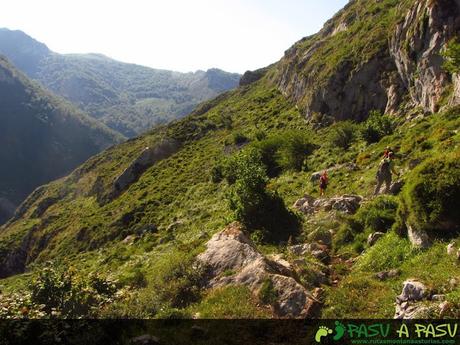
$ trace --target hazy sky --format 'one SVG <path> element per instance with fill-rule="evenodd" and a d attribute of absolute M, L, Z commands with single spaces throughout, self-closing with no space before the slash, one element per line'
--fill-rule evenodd
<path fill-rule="evenodd" d="M 77 53 L 98 52 L 122 61 L 185 72 L 216 67 L 233 72 L 241 72 L 262 67 L 278 60 L 294 42 L 319 30 L 325 21 L 346 4 L 346 0 L 142 0 L 8 0 L 3 2 L 0 14 L 0 27 L 19 29 L 47 44 L 51 50 L 61 53 Z"/>

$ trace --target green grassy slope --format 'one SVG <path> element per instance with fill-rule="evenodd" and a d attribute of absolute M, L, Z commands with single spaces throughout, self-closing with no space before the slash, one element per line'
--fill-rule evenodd
<path fill-rule="evenodd" d="M 365 201 L 355 216 L 326 211 L 304 216 L 297 212 L 301 225 L 289 241 L 266 241 L 254 230 L 251 237 L 263 254 L 283 253 L 291 260 L 287 247 L 291 243 L 305 243 L 320 232 L 334 231 L 330 265 L 328 272 L 322 317 L 391 317 L 394 312 L 394 297 L 401 292 L 401 283 L 408 278 L 420 279 L 434 292 L 444 293 L 451 306 L 450 316 L 458 317 L 460 308 L 458 284 L 450 284 L 451 278 L 460 278 L 460 270 L 455 258 L 445 254 L 445 247 L 452 240 L 458 240 L 458 232 L 444 233 L 427 222 L 436 243 L 426 251 L 413 249 L 401 224 L 409 211 L 403 206 L 408 204 L 435 210 L 429 216 L 435 220 L 439 205 L 414 198 L 417 191 L 425 189 L 434 194 L 433 200 L 454 197 L 459 194 L 443 193 L 433 176 L 421 177 L 424 170 L 440 161 L 449 161 L 453 178 L 447 182 L 458 186 L 458 168 L 454 160 L 460 156 L 460 108 L 444 107 L 439 113 L 428 114 L 414 107 L 392 117 L 375 114 L 362 124 L 340 121 L 318 128 L 315 123 L 307 123 L 298 106 L 280 92 L 272 77 L 279 66 L 273 65 L 263 78 L 254 83 L 223 94 L 211 101 L 202 104 L 186 118 L 158 128 L 140 137 L 111 148 L 89 160 L 67 177 L 51 183 L 29 197 L 23 206 L 19 217 L 0 229 L 0 283 L 9 315 L 17 315 L 25 303 L 30 310 L 40 309 L 30 301 L 38 301 L 33 285 L 40 272 L 69 271 L 84 290 L 102 304 L 78 315 L 102 317 L 273 317 L 272 309 L 246 288 L 233 286 L 209 290 L 199 289 L 202 274 L 193 265 L 196 255 L 203 251 L 209 238 L 236 218 L 227 200 L 236 187 L 218 176 L 219 169 L 241 151 L 270 147 L 274 143 L 286 143 L 295 132 L 314 145 L 311 152 L 301 154 L 301 168 L 286 163 L 289 151 L 278 151 L 267 158 L 280 164 L 268 180 L 267 189 L 278 193 L 288 207 L 305 194 L 318 197 L 318 185 L 309 181 L 312 173 L 329 167 L 330 183 L 326 197 L 355 193 L 363 196 Z M 166 137 L 182 144 L 179 151 L 150 167 L 120 195 L 113 194 L 113 182 L 139 155 L 146 146 L 154 146 Z M 390 145 L 396 152 L 396 167 L 406 185 L 398 196 L 372 198 L 376 170 L 385 147 Z M 322 264 L 306 256 L 306 272 L 302 279 L 305 286 L 311 286 L 311 269 Z M 400 275 L 385 281 L 376 280 L 375 273 L 393 268 L 400 269 Z M 373 248 L 367 245 L 367 236 L 377 230 L 387 233 Z M 116 290 L 107 302 L 105 295 L 112 280 Z M 382 130 L 370 141 L 369 128 Z M 380 6 L 368 1 L 369 10 L 380 11 Z M 63 274 L 47 281 L 68 279 Z M 351 6 L 340 15 L 348 15 Z M 433 311 L 433 317 L 439 317 L 439 311 Z M 19 303 L 16 294 L 24 297 Z M 280 232 L 292 231 L 281 227 Z M 91 304 L 89 299 L 82 304 Z"/>
<path fill-rule="evenodd" d="M 123 301 L 107 313 L 116 313 L 154 316 L 159 310 L 148 310 L 148 302 L 157 307 L 165 302 L 160 295 L 156 301 L 145 300 L 149 295 L 156 296 L 157 289 L 168 281 L 166 267 L 175 267 L 191 261 L 202 249 L 208 237 L 233 219 L 225 196 L 229 188 L 226 182 L 216 183 L 211 182 L 211 170 L 223 156 L 238 149 L 233 143 L 235 133 L 242 134 L 254 141 L 257 132 L 262 130 L 267 133 L 283 133 L 288 129 L 309 130 L 296 108 L 288 102 L 264 79 L 256 84 L 225 94 L 220 102 L 205 114 L 191 116 L 184 120 L 108 150 L 90 160 L 66 178 L 52 183 L 45 188 L 44 194 L 32 201 L 24 216 L 1 230 L 2 254 L 21 245 L 21 238 L 33 228 L 33 238 L 28 249 L 27 266 L 33 270 L 52 260 L 77 267 L 79 272 L 98 272 L 131 286 L 136 273 L 145 276 L 147 286 L 136 291 L 139 304 Z M 305 193 L 317 195 L 316 186 L 309 181 L 310 174 L 314 171 L 343 162 L 355 162 L 358 166 L 353 172 L 345 168 L 331 172 L 330 196 L 356 192 L 369 198 L 373 190 L 376 166 L 384 147 L 389 144 L 394 145 L 398 153 L 398 170 L 405 171 L 410 161 L 416 159 L 424 160 L 448 151 L 458 152 L 460 138 L 456 130 L 459 125 L 458 109 L 444 114 L 437 114 L 400 125 L 394 133 L 375 144 L 367 145 L 362 139 L 356 138 L 348 149 L 335 148 L 330 138 L 334 136 L 336 125 L 311 134 L 318 147 L 306 161 L 306 168 L 302 172 L 286 171 L 270 181 L 270 188 L 277 190 L 289 206 Z M 426 264 L 424 260 L 434 260 L 441 245 L 421 254 L 411 251 L 405 239 L 397 239 L 403 253 L 407 250 L 400 260 L 389 266 L 405 268 L 404 274 L 396 280 L 384 283 L 372 281 L 371 273 L 388 267 L 373 266 L 365 263 L 376 259 L 368 256 L 383 255 L 379 247 L 387 245 L 393 249 L 395 239 L 390 238 L 363 255 L 361 264 L 335 288 L 331 288 L 324 316 L 389 316 L 395 292 L 403 278 L 414 274 L 419 259 L 421 265 Z M 112 182 L 146 145 L 150 145 L 164 136 L 173 137 L 183 142 L 183 147 L 178 153 L 148 169 L 136 183 L 115 200 L 109 200 L 103 192 L 109 190 Z M 299 239 L 305 238 L 318 226 L 327 227 L 340 225 L 346 219 L 320 215 L 304 223 Z M 356 257 L 365 246 L 366 236 L 356 236 L 352 244 L 337 248 L 338 256 Z M 125 237 L 153 224 L 158 229 L 144 235 L 130 246 L 122 242 Z M 30 275 L 12 277 L 3 282 L 12 290 L 25 283 Z M 43 200 L 55 200 L 39 217 L 33 215 Z M 369 304 L 363 292 L 374 293 L 381 303 Z M 284 251 L 283 247 L 266 246 L 261 242 L 262 250 L 270 252 Z M 347 301 L 352 297 L 362 304 L 357 312 Z M 450 271 L 444 277 L 460 273 L 451 262 Z M 183 312 L 202 308 L 191 304 Z M 248 316 L 259 315 L 261 311 L 253 310 Z M 413 260 L 413 264 L 407 264 L 406 258 Z M 408 171 L 403 178 L 411 179 Z M 202 303 L 207 306 L 207 296 Z"/>

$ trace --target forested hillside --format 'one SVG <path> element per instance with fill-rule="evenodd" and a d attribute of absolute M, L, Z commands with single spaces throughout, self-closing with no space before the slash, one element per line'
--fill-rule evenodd
<path fill-rule="evenodd" d="M 16 70 L 5 58 L 0 57 L 0 201 L 0 223 L 6 221 L 18 205 L 37 187 L 50 181 L 65 175 L 88 158 L 111 145 L 121 141 L 122 137 L 108 128 L 98 123 L 65 101 L 54 96 Z"/>
<path fill-rule="evenodd" d="M 160 124 L 185 116 L 200 102 L 214 97 L 222 92 L 238 86 L 240 75 L 216 69 L 191 73 L 184 73 L 155 69 L 133 64 L 123 63 L 99 54 L 58 54 L 51 51 L 44 45 L 22 32 L 0 29 L 0 54 L 4 54 L 15 65 L 30 77 L 38 81 L 54 93 L 65 98 L 111 128 L 128 137 L 132 137 Z"/>

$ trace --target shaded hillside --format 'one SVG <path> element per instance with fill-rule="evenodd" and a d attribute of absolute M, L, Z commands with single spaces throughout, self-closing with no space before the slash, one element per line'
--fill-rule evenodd
<path fill-rule="evenodd" d="M 238 85 L 240 76 L 217 69 L 213 69 L 191 73 L 183 73 L 154 69 L 138 65 L 123 63 L 98 54 L 71 54 L 63 55 L 52 52 L 44 45 L 20 31 L 0 29 L 0 53 L 5 55 L 30 77 L 39 81 L 53 92 L 69 100 L 111 128 L 130 138 L 149 129 L 155 125 L 168 122 L 174 119 L 182 117 L 191 111 L 198 103 L 215 96 Z"/>
<path fill-rule="evenodd" d="M 350 2 L 321 32 L 296 44 L 279 63 L 247 75 L 241 86 L 199 106 L 186 118 L 161 127 L 93 157 L 65 178 L 49 184 L 29 196 L 11 222 L 0 229 L 0 274 L 5 290 L 13 296 L 29 292 L 31 276 L 49 282 L 48 276 L 37 272 L 43 266 L 59 287 L 60 271 L 75 266 L 79 277 L 92 293 L 103 301 L 103 295 L 92 282 L 114 283 L 111 302 L 91 305 L 84 316 L 186 318 L 329 317 L 459 317 L 460 271 L 454 254 L 460 240 L 458 210 L 460 195 L 460 112 L 455 94 L 458 87 L 456 73 L 442 68 L 442 52 L 458 50 L 458 43 L 449 41 L 460 33 L 456 17 L 459 7 L 457 1 L 426 1 L 358 0 Z M 392 147 L 396 155 L 397 184 L 391 185 L 391 195 L 374 195 L 377 168 L 387 145 Z M 408 282 L 424 292 L 418 298 L 399 303 L 396 312 L 394 300 Z M 330 182 L 325 197 L 319 197 L 317 180 L 323 169 L 329 169 Z M 329 50 L 312 50 L 310 57 L 301 51 L 303 41 L 307 45 L 316 40 Z M 49 314 L 33 296 L 20 302 L 45 315 Z M 312 95 L 333 107 L 308 112 Z M 422 106 L 420 94 L 437 104 L 434 108 Z M 75 317 L 76 309 L 66 310 L 60 305 L 63 316 Z M 408 64 L 399 65 L 398 48 L 407 49 L 399 51 Z M 331 67 L 324 70 L 325 57 L 331 57 Z M 332 47 L 345 50 L 333 56 Z M 411 83 L 421 88 L 418 97 Z M 48 260 L 56 260 L 56 266 L 48 267 Z M 395 43 L 407 36 L 407 44 Z M 428 87 L 427 74 L 435 84 Z M 371 27 L 379 31 L 364 35 Z M 443 310 L 442 299 L 450 303 Z M 393 88 L 384 82 L 393 79 Z M 350 19 L 344 27 L 341 18 Z"/>
<path fill-rule="evenodd" d="M 121 140 L 121 136 L 94 121 L 69 104 L 45 91 L 41 87 L 27 79 L 23 74 L 15 69 L 5 58 L 0 57 L 0 66 L 0 197 L 3 201 L 0 206 L 5 213 L 1 213 L 0 222 L 4 222 L 11 215 L 12 205 L 18 205 L 31 192 L 37 187 L 70 172 L 74 168 L 96 153 Z"/>

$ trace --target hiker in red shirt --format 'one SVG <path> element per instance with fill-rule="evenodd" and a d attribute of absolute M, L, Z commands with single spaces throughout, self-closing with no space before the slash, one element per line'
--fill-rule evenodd
<path fill-rule="evenodd" d="M 390 153 L 393 154 L 393 150 L 389 147 L 386 147 L 384 151 L 383 158 L 384 159 L 389 158 Z"/>
<path fill-rule="evenodd" d="M 325 191 L 327 188 L 329 178 L 328 177 L 327 170 L 325 170 L 322 175 L 321 175 L 319 180 L 320 196 L 324 196 L 325 192 Z"/>

